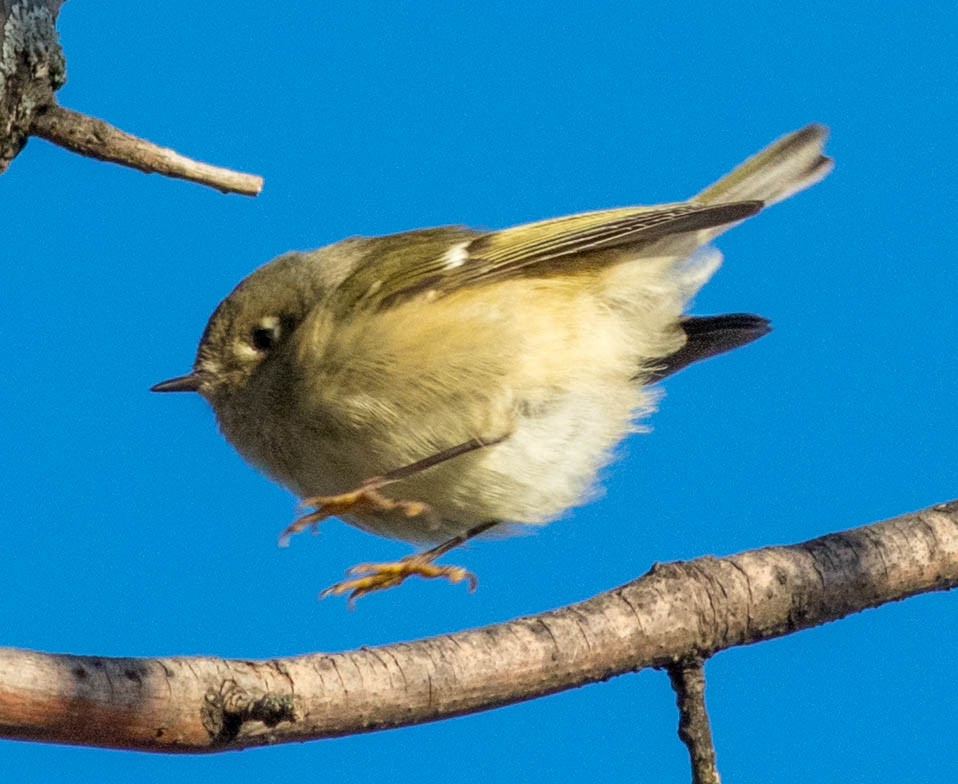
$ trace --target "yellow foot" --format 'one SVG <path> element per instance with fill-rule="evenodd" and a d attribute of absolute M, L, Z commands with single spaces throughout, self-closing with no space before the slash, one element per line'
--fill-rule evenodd
<path fill-rule="evenodd" d="M 317 496 L 303 499 L 301 507 L 315 507 L 313 511 L 299 517 L 282 532 L 279 538 L 279 546 L 286 547 L 290 537 L 308 528 L 315 530 L 319 523 L 329 517 L 353 514 L 360 517 L 367 514 L 398 512 L 408 517 L 417 517 L 429 513 L 430 507 L 425 503 L 414 501 L 393 500 L 382 495 L 374 484 L 370 483 L 353 491 L 333 496 Z"/>
<path fill-rule="evenodd" d="M 333 595 L 340 595 L 348 593 L 348 605 L 352 609 L 356 600 L 369 593 L 398 586 L 409 577 L 415 575 L 425 578 L 434 578 L 443 577 L 454 583 L 466 581 L 470 592 L 474 591 L 478 581 L 473 573 L 461 567 L 436 565 L 424 554 L 415 554 L 394 562 L 359 564 L 349 569 L 347 573 L 356 577 L 339 582 L 321 592 L 320 599 Z"/>

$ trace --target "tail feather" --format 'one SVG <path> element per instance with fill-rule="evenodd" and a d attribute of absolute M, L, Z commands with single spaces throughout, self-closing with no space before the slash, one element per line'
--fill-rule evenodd
<path fill-rule="evenodd" d="M 673 374 L 691 364 L 745 345 L 771 332 L 770 322 L 762 316 L 741 313 L 705 317 L 689 316 L 683 317 L 679 324 L 688 339 L 683 347 L 663 360 L 663 364 L 647 375 L 642 375 L 642 383 L 653 383 Z"/>
<path fill-rule="evenodd" d="M 734 202 L 746 200 L 761 200 L 767 206 L 782 200 L 818 182 L 833 169 L 833 160 L 823 154 L 823 146 L 829 130 L 821 124 L 811 124 L 803 128 L 782 137 L 738 166 L 731 172 L 695 196 L 693 202 L 707 204 Z"/>
<path fill-rule="evenodd" d="M 719 205 L 755 202 L 768 206 L 784 199 L 824 178 L 832 170 L 833 160 L 824 154 L 823 148 L 828 132 L 823 125 L 811 124 L 777 140 L 691 199 L 692 205 Z M 677 323 L 687 339 L 681 348 L 660 360 L 658 366 L 638 373 L 635 378 L 645 383 L 656 382 L 693 363 L 747 344 L 767 334 L 771 329 L 768 320 L 760 316 L 740 313 L 705 317 L 683 316 Z M 695 245 L 702 245 L 740 221 L 734 219 L 727 223 L 665 238 L 657 250 L 670 253 L 681 262 L 675 267 L 680 295 L 687 301 L 710 277 L 721 261 L 721 255 L 707 244 L 694 251 Z"/>
<path fill-rule="evenodd" d="M 730 172 L 689 200 L 688 205 L 701 206 L 736 205 L 751 203 L 765 207 L 783 200 L 823 179 L 833 169 L 833 161 L 822 151 L 829 130 L 821 124 L 811 124 L 777 140 L 742 163 Z M 741 219 L 733 219 L 726 223 L 665 238 L 654 250 L 671 253 L 678 258 L 690 254 L 696 247 L 707 243 L 739 223 Z"/>

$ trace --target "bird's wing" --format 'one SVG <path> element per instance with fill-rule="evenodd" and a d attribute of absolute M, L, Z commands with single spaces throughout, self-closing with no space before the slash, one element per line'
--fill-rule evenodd
<path fill-rule="evenodd" d="M 481 285 L 510 277 L 568 275 L 635 257 L 643 249 L 670 236 L 690 234 L 743 220 L 762 209 L 762 201 L 751 200 L 718 204 L 675 203 L 650 207 L 631 207 L 586 213 L 526 224 L 499 231 L 477 232 L 459 227 L 428 229 L 366 240 L 365 260 L 342 285 L 342 302 L 351 307 L 362 305 L 377 308 L 390 307 L 418 296 L 440 297 L 468 286 Z M 698 242 L 693 242 L 685 252 L 690 252 Z"/>
<path fill-rule="evenodd" d="M 577 274 L 644 255 L 684 257 L 734 223 L 822 179 L 832 168 L 832 160 L 822 152 L 828 129 L 814 123 L 777 140 L 689 201 L 648 207 L 629 207 L 581 214 L 521 225 L 500 231 L 479 232 L 459 227 L 446 227 L 362 240 L 364 258 L 340 289 L 342 308 L 366 305 L 383 309 L 419 296 L 438 297 L 468 287 L 516 276 L 540 277 Z"/>

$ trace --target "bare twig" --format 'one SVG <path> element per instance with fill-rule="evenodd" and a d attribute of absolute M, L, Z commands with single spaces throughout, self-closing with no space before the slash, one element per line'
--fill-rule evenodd
<path fill-rule="evenodd" d="M 246 195 L 257 195 L 263 187 L 263 178 L 199 162 L 118 129 L 105 121 L 53 104 L 37 112 L 31 124 L 31 133 L 82 155 L 131 167 L 147 173 L 157 173 L 210 186 L 224 192 L 231 192 Z"/>
<path fill-rule="evenodd" d="M 526 700 L 651 666 L 665 668 L 680 660 L 708 656 L 719 650 L 784 635 L 911 595 L 958 586 L 958 500 L 886 521 L 790 546 L 763 548 L 720 559 L 707 557 L 688 562 L 657 565 L 644 577 L 576 605 L 496 625 L 423 640 L 333 654 L 317 654 L 264 661 L 230 660 L 208 657 L 136 659 L 57 655 L 0 648 L 0 737 L 169 752 L 207 752 L 352 734 L 431 721 Z"/>
<path fill-rule="evenodd" d="M 721 784 L 716 765 L 716 758 L 704 694 L 705 687 L 704 664 L 703 659 L 697 658 L 675 662 L 667 668 L 672 686 L 675 692 L 679 716 L 678 735 L 688 749 L 692 771 L 692 784 Z"/>

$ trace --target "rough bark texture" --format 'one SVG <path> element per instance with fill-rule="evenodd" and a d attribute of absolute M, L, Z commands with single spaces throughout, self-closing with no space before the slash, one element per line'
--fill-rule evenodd
<path fill-rule="evenodd" d="M 958 500 L 887 521 L 789 546 L 759 549 L 720 559 L 711 557 L 656 566 L 643 577 L 578 604 L 492 626 L 411 642 L 334 654 L 316 654 L 265 661 L 226 660 L 213 658 L 111 659 L 0 649 L 0 737 L 170 752 L 208 752 L 350 734 L 436 720 L 529 699 L 648 667 L 667 667 L 683 661 L 706 658 L 718 650 L 787 634 L 913 594 L 951 588 L 958 584 Z"/>
<path fill-rule="evenodd" d="M 26 142 L 34 115 L 41 109 L 54 103 L 54 94 L 66 81 L 66 68 L 55 27 L 56 18 L 63 0 L 0 0 L 0 174 L 4 171 Z"/>
<path fill-rule="evenodd" d="M 692 784 L 721 784 L 716 765 L 716 757 L 708 715 L 705 703 L 705 678 L 702 659 L 677 662 L 668 668 L 671 683 L 676 694 L 679 713 L 679 737 L 688 749 L 692 774 Z"/>

